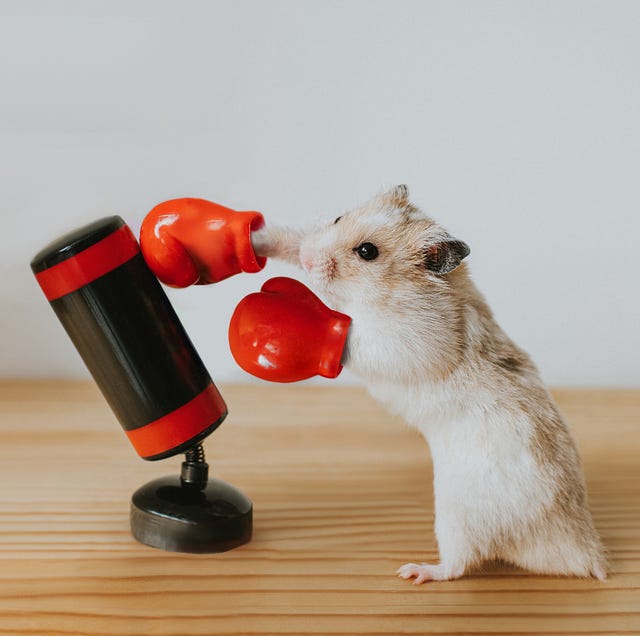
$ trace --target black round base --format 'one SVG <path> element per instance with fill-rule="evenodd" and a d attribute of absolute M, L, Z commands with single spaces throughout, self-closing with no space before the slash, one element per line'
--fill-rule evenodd
<path fill-rule="evenodd" d="M 252 531 L 252 503 L 243 493 L 230 484 L 218 479 L 209 479 L 204 488 L 182 482 L 178 475 L 159 478 L 140 487 L 132 496 L 130 516 L 131 530 L 134 537 L 143 544 L 170 551 L 194 553 L 206 553 L 226 551 L 250 541 Z"/>

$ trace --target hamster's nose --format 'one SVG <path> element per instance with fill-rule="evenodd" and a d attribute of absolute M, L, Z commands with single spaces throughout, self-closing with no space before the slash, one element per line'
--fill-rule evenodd
<path fill-rule="evenodd" d="M 301 254 L 300 260 L 302 266 L 306 272 L 310 272 L 313 268 L 314 263 L 313 258 L 306 254 Z"/>
<path fill-rule="evenodd" d="M 303 244 L 300 249 L 299 254 L 300 262 L 304 270 L 308 273 L 313 269 L 314 261 L 314 256 L 312 251 L 307 246 Z"/>

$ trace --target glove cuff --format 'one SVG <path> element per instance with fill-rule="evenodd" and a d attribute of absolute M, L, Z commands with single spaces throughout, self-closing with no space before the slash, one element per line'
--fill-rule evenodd
<path fill-rule="evenodd" d="M 343 366 L 341 362 L 351 322 L 351 317 L 331 309 L 331 311 L 322 350 L 322 354 L 320 360 L 318 368 L 318 374 L 326 378 L 335 378 L 341 373 Z"/>
<path fill-rule="evenodd" d="M 266 257 L 257 256 L 254 250 L 251 240 L 251 233 L 262 228 L 265 224 L 262 213 L 251 211 L 249 212 L 235 212 L 231 222 L 234 236 L 236 257 L 242 272 L 249 273 L 255 273 L 261 271 L 264 267 L 267 261 Z"/>

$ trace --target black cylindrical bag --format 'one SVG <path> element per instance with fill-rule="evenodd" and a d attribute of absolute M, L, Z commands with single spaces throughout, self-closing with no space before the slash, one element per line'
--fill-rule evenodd
<path fill-rule="evenodd" d="M 102 219 L 66 235 L 48 245 L 35 256 L 31 263 L 32 270 L 55 312 L 137 452 L 143 459 L 156 460 L 182 452 L 204 438 L 222 422 L 227 413 L 226 406 L 180 322 L 159 282 L 147 267 L 132 232 L 119 216 Z"/>

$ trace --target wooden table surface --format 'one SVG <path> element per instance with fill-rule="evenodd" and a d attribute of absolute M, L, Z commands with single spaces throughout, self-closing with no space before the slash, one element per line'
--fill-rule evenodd
<path fill-rule="evenodd" d="M 90 382 L 0 382 L 0 465 L 2 489 L 0 540 L 0 634 L 416 634 L 439 633 L 492 634 L 640 634 L 640 391 L 555 391 L 555 395 L 578 440 L 584 463 L 595 522 L 610 552 L 613 573 L 606 582 L 535 576 L 495 564 L 457 581 L 414 585 L 393 575 L 398 566 L 408 561 L 436 560 L 430 462 L 426 442 L 399 420 L 389 417 L 362 389 L 331 386 L 271 385 L 221 387 L 231 413 L 225 424 L 204 443 L 214 474 L 243 489 L 254 502 L 254 538 L 250 544 L 223 554 L 191 555 L 164 552 L 138 544 L 129 534 L 128 517 L 130 494 L 145 481 L 177 471 L 181 457 L 153 463 L 138 459 L 99 393 Z"/>

